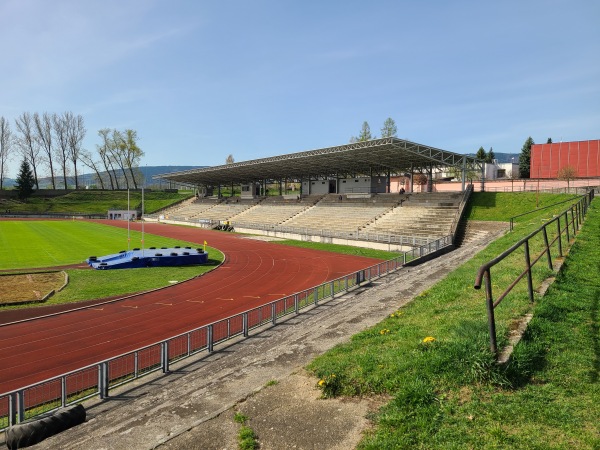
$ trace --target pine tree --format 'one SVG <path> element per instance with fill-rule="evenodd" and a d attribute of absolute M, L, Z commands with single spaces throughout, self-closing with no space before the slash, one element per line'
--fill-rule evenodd
<path fill-rule="evenodd" d="M 22 201 L 26 201 L 31 195 L 34 191 L 35 179 L 33 173 L 29 164 L 26 159 L 21 164 L 19 173 L 16 180 L 15 188 L 18 192 L 18 196 Z"/>
<path fill-rule="evenodd" d="M 519 171 L 521 178 L 530 178 L 530 168 L 531 150 L 531 146 L 535 143 L 531 137 L 528 137 L 523 145 L 519 159 Z"/>
<path fill-rule="evenodd" d="M 381 129 L 381 138 L 392 137 L 397 137 L 397 128 L 395 123 L 393 119 L 391 118 L 387 118 L 383 125 Z"/>
<path fill-rule="evenodd" d="M 371 136 L 370 127 L 367 121 L 364 121 L 362 127 L 360 134 L 358 138 L 358 141 L 362 142 L 364 141 L 368 141 L 375 138 Z"/>
<path fill-rule="evenodd" d="M 482 160 L 486 160 L 486 156 L 487 156 L 485 151 L 483 147 L 480 147 L 475 156 L 477 157 L 475 158 Z"/>
<path fill-rule="evenodd" d="M 495 153 L 494 155 L 493 149 L 491 146 L 490 149 L 486 156 L 486 162 L 489 163 L 493 163 L 495 158 Z"/>

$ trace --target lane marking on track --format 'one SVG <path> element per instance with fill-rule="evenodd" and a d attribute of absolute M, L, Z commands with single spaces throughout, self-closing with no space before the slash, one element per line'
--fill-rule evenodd
<path fill-rule="evenodd" d="M 260 296 L 256 296 L 246 295 L 242 297 L 247 298 L 251 298 L 260 299 Z"/>
<path fill-rule="evenodd" d="M 287 295 L 288 294 L 266 294 L 269 295 L 274 296 L 278 296 L 283 297 Z"/>
<path fill-rule="evenodd" d="M 233 301 L 235 299 L 231 298 L 217 298 L 217 300 Z"/>
<path fill-rule="evenodd" d="M 138 309 L 138 306 L 122 305 L 120 306 L 126 308 Z"/>
<path fill-rule="evenodd" d="M 105 309 L 103 308 L 90 308 L 93 310 L 99 311 L 103 311 Z"/>
<path fill-rule="evenodd" d="M 156 302 L 155 304 L 159 305 L 172 306 L 174 305 L 171 303 Z"/>
<path fill-rule="evenodd" d="M 187 302 L 200 303 L 204 303 L 204 301 L 196 300 L 186 300 Z"/>

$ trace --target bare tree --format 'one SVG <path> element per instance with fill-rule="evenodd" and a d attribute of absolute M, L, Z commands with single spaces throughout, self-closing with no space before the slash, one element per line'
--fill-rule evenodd
<path fill-rule="evenodd" d="M 53 140 L 53 129 L 51 116 L 45 112 L 41 117 L 37 112 L 33 114 L 35 138 L 45 155 L 46 164 L 48 164 L 51 180 L 52 189 L 56 189 L 55 176 L 53 164 L 54 143 Z"/>
<path fill-rule="evenodd" d="M 40 149 L 35 137 L 33 126 L 33 121 L 30 113 L 24 112 L 15 119 L 16 128 L 19 133 L 17 137 L 17 144 L 21 150 L 23 158 L 27 160 L 33 173 L 36 190 L 39 190 L 39 184 L 37 171 L 39 162 L 39 155 Z"/>
<path fill-rule="evenodd" d="M 67 127 L 63 115 L 53 114 L 52 117 L 52 121 L 55 139 L 55 152 L 61 167 L 63 181 L 65 191 L 68 187 L 67 179 L 69 156 L 69 145 L 68 140 Z"/>
<path fill-rule="evenodd" d="M 6 172 L 13 148 L 13 138 L 12 133 L 10 127 L 10 123 L 4 117 L 0 117 L 0 190 L 2 190 L 5 176 Z"/>
<path fill-rule="evenodd" d="M 235 162 L 234 158 L 232 154 L 229 154 L 227 158 L 226 159 L 225 164 L 228 165 L 233 164 Z"/>
<path fill-rule="evenodd" d="M 66 124 L 68 147 L 68 154 L 74 170 L 75 185 L 75 189 L 78 189 L 78 177 L 77 164 L 80 158 L 80 154 L 82 150 L 82 142 L 85 137 L 86 131 L 84 124 L 83 117 L 80 115 L 75 116 L 72 112 L 65 112 L 63 117 Z"/>
<path fill-rule="evenodd" d="M 577 171 L 575 167 L 568 165 L 560 168 L 557 173 L 557 178 L 562 181 L 567 181 L 567 193 L 571 192 L 570 191 L 570 181 L 576 179 L 577 175 Z"/>
<path fill-rule="evenodd" d="M 114 134 L 116 142 L 119 148 L 119 153 L 126 169 L 128 170 L 131 175 L 131 181 L 132 179 L 134 189 L 138 188 L 135 174 L 133 172 L 133 168 L 139 166 L 140 160 L 145 153 L 138 147 L 137 142 L 138 139 L 136 131 L 127 129 L 122 133 L 115 130 Z"/>
<path fill-rule="evenodd" d="M 121 132 L 116 129 L 112 131 L 112 145 L 109 146 L 109 150 L 111 159 L 118 167 L 120 169 L 124 179 L 127 190 L 130 188 L 129 181 L 126 170 L 125 151 L 124 147 L 122 143 L 123 139 Z M 116 172 L 115 175 L 116 178 Z"/>
<path fill-rule="evenodd" d="M 116 184 L 116 189 L 119 189 L 118 181 L 114 170 L 113 165 L 111 158 L 112 152 L 110 148 L 115 144 L 110 136 L 111 130 L 107 128 L 98 131 L 99 136 L 102 138 L 102 144 L 97 146 L 98 153 L 100 157 L 105 170 L 108 176 L 110 181 L 111 189 L 114 190 Z"/>
<path fill-rule="evenodd" d="M 105 190 L 104 182 L 101 175 L 100 171 L 101 167 L 99 162 L 95 161 L 92 155 L 89 151 L 82 150 L 80 154 L 80 160 L 82 164 L 94 171 L 102 189 Z"/>

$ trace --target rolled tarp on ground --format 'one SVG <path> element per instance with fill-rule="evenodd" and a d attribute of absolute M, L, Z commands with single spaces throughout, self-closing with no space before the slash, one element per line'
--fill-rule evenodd
<path fill-rule="evenodd" d="M 31 446 L 41 442 L 45 439 L 82 423 L 85 422 L 86 412 L 82 405 L 76 405 L 59 410 L 53 414 L 36 420 L 19 424 L 8 428 L 5 432 L 7 447 L 12 450 Z"/>

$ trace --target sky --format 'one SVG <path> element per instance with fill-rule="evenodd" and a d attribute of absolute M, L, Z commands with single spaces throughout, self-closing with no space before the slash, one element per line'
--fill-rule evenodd
<path fill-rule="evenodd" d="M 367 1 L 343 0 L 0 0 L 0 115 L 11 122 L 22 113 L 59 113 L 70 111 L 83 116 L 87 132 L 83 148 L 96 152 L 101 128 L 138 131 L 138 144 L 145 154 L 140 165 L 220 166 L 231 153 L 236 162 L 345 144 L 367 123 L 376 137 L 388 116 L 395 121 L 399 138 L 458 153 L 474 153 L 481 147 L 504 153 L 518 153 L 529 135 L 537 143 L 599 139 L 600 131 L 600 3 L 596 0 L 426 0 Z M 8 177 L 16 177 L 20 158 L 16 156 Z"/>

